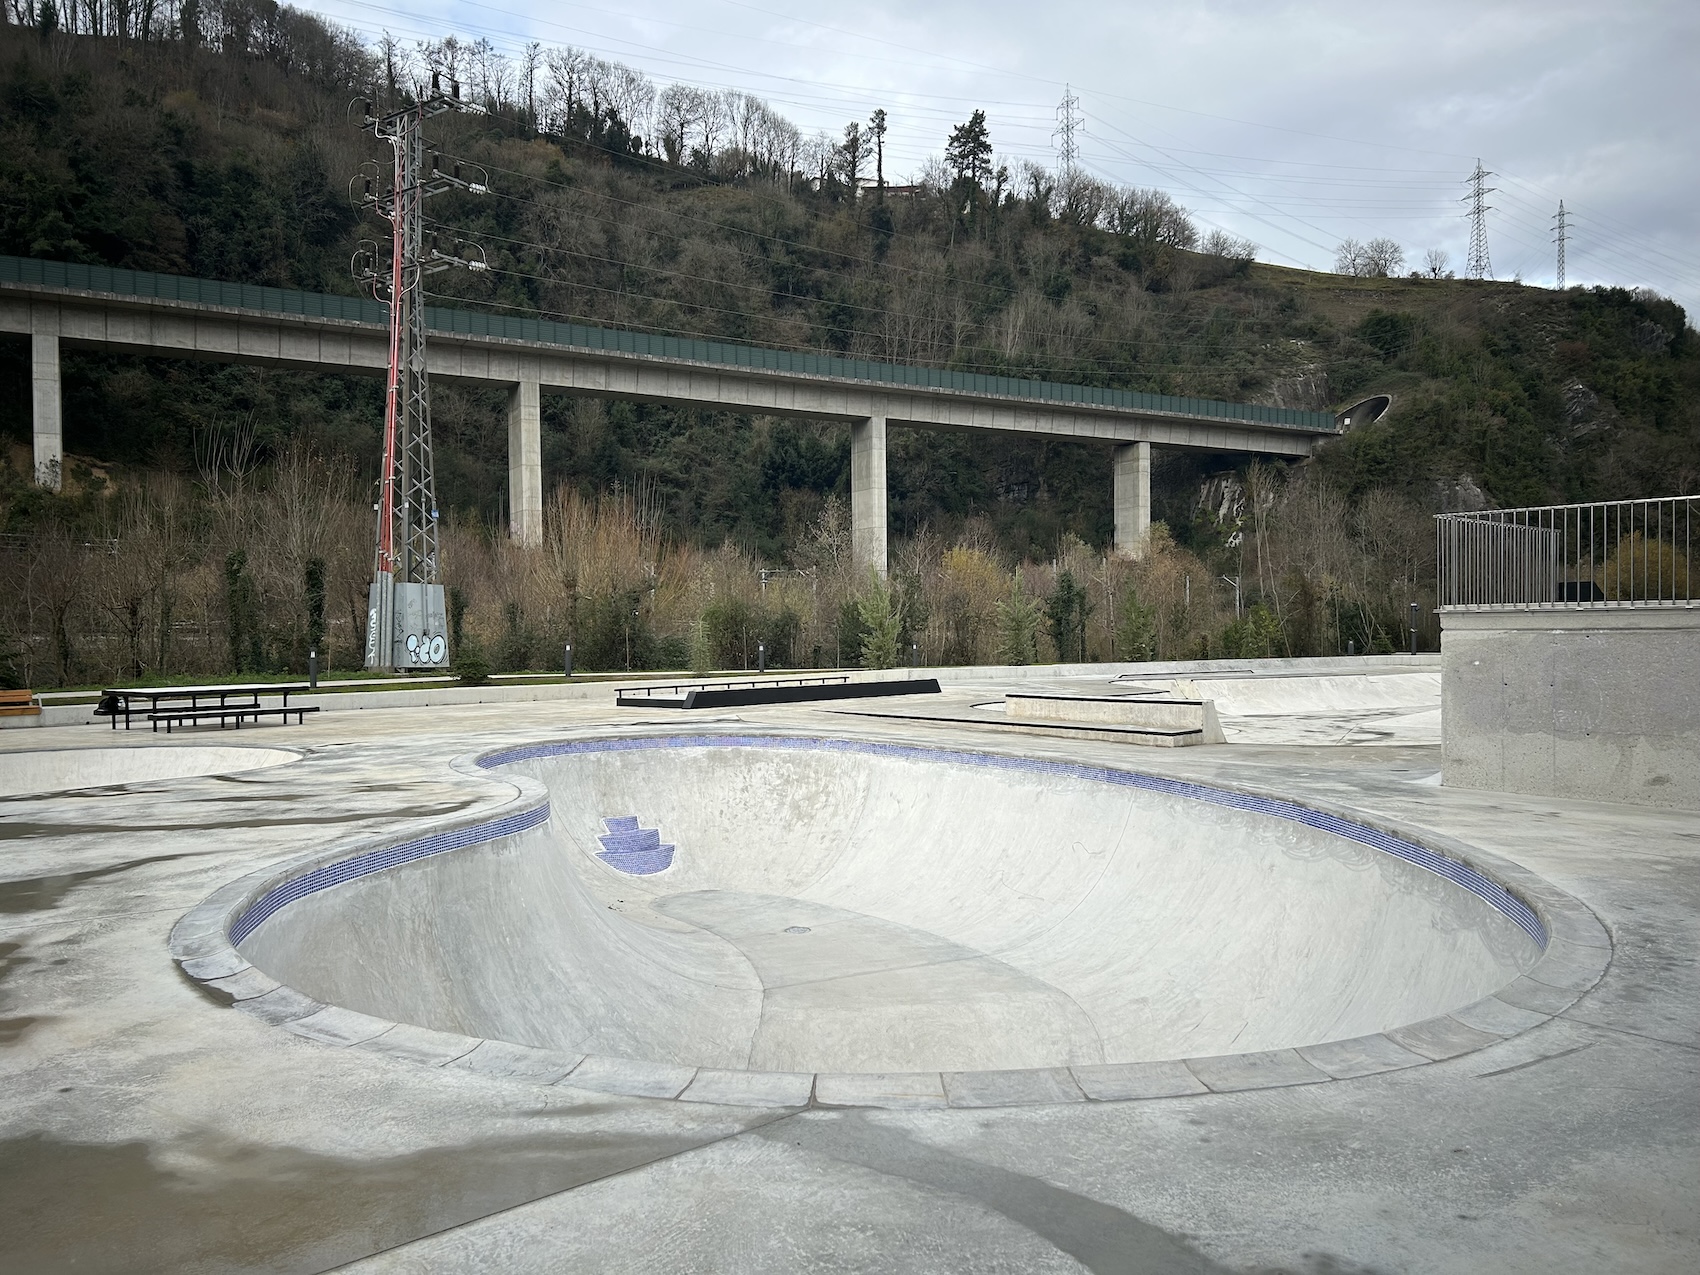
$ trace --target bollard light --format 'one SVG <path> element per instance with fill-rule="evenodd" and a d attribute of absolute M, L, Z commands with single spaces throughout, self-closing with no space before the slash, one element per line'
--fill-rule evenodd
<path fill-rule="evenodd" d="M 564 676 L 570 679 L 573 674 L 573 652 L 571 643 L 564 644 Z"/>
<path fill-rule="evenodd" d="M 318 659 L 316 649 L 309 651 L 309 678 L 310 688 L 316 689 L 318 682 Z"/>
<path fill-rule="evenodd" d="M 1410 654 L 1414 656 L 1417 652 L 1418 634 L 1419 606 L 1418 602 L 1411 602 L 1410 607 L 1411 616 L 1410 627 Z"/>
<path fill-rule="evenodd" d="M 1355 640 L 1348 640 L 1347 647 L 1347 653 L 1348 657 L 1355 657 Z"/>
<path fill-rule="evenodd" d="M 911 643 L 911 668 L 918 668 L 918 643 Z"/>
<path fill-rule="evenodd" d="M 765 641 L 758 641 L 758 673 L 765 673 L 766 669 Z"/>

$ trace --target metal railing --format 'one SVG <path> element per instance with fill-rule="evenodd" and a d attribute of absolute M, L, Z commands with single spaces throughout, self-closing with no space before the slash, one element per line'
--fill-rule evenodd
<path fill-rule="evenodd" d="M 1438 605 L 1443 608 L 1532 610 L 1589 607 L 1695 607 L 1700 578 L 1694 555 L 1700 550 L 1700 495 L 1437 515 Z"/>
<path fill-rule="evenodd" d="M 427 306 L 425 319 L 431 332 L 497 338 L 725 365 L 791 374 L 831 377 L 903 386 L 1230 421 L 1323 434 L 1341 432 L 1334 413 L 1159 394 L 1133 390 L 853 358 L 815 352 L 771 349 L 724 341 L 658 334 L 458 308 Z M 116 268 L 0 255 L 0 283 L 76 290 L 380 325 L 387 323 L 388 306 L 368 298 L 324 294 Z"/>

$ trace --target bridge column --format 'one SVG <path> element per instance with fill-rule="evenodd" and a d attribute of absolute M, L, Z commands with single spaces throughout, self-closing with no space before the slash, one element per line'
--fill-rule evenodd
<path fill-rule="evenodd" d="M 1116 446 L 1114 456 L 1114 511 L 1115 545 L 1117 552 L 1136 559 L 1143 558 L 1148 551 L 1151 503 L 1150 487 L 1151 443 L 1142 441 Z"/>
<path fill-rule="evenodd" d="M 63 456 L 62 403 L 58 315 L 56 310 L 45 313 L 37 307 L 32 315 L 32 334 L 33 463 L 35 483 L 56 491 L 61 489 Z"/>
<path fill-rule="evenodd" d="M 858 567 L 873 567 L 882 579 L 887 575 L 887 519 L 886 418 L 878 416 L 852 423 L 851 479 L 852 545 L 854 561 Z"/>
<path fill-rule="evenodd" d="M 533 379 L 510 385 L 508 403 L 509 491 L 510 537 L 523 545 L 538 546 L 543 540 L 543 507 L 541 457 L 540 383 Z"/>

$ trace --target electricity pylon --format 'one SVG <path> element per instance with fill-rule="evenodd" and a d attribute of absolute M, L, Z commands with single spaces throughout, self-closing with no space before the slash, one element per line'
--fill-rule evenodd
<path fill-rule="evenodd" d="M 1566 244 L 1568 236 L 1568 228 L 1567 213 L 1561 199 L 1554 219 L 1556 234 L 1554 241 L 1557 249 L 1556 258 L 1556 290 L 1564 291 L 1566 284 Z"/>
<path fill-rule="evenodd" d="M 1065 95 L 1056 112 L 1058 124 L 1052 136 L 1055 143 L 1061 172 L 1065 175 L 1072 175 L 1078 159 L 1079 150 L 1076 134 L 1085 130 L 1079 118 L 1080 99 L 1072 93 L 1070 86 L 1065 85 Z"/>
<path fill-rule="evenodd" d="M 1492 207 L 1484 202 L 1486 195 L 1497 189 L 1485 185 L 1486 179 L 1494 174 L 1483 169 L 1479 157 L 1475 170 L 1467 180 L 1471 186 L 1471 193 L 1462 198 L 1470 202 L 1471 231 L 1466 270 L 1466 276 L 1473 279 L 1488 279 L 1492 274 L 1487 241 L 1485 215 Z"/>
<path fill-rule="evenodd" d="M 389 357 L 373 577 L 370 589 L 365 667 L 395 669 L 441 667 L 449 663 L 446 607 L 440 573 L 438 510 L 435 496 L 426 343 L 424 277 L 452 266 L 485 269 L 482 251 L 475 248 L 445 252 L 435 240 L 426 245 L 423 208 L 425 198 L 456 189 L 485 194 L 488 182 L 482 171 L 463 177 L 460 164 L 445 172 L 436 154 L 427 163 L 423 121 L 450 110 L 480 109 L 461 100 L 457 81 L 444 94 L 440 73 L 433 70 L 429 92 L 419 91 L 416 102 L 377 116 L 361 101 L 362 125 L 390 144 L 394 156 L 389 189 L 383 192 L 378 171 L 363 173 L 364 191 L 356 200 L 390 224 L 391 242 L 385 270 L 376 244 L 363 245 L 354 262 L 355 272 L 389 308 Z"/>

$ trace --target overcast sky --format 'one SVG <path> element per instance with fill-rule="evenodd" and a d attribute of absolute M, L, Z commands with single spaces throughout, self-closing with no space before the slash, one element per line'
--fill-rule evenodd
<path fill-rule="evenodd" d="M 1292 3 L 1208 0 L 1179 5 L 933 0 L 834 6 L 774 0 L 634 0 L 618 5 L 551 2 L 530 10 L 518 0 L 305 0 L 307 6 L 368 35 L 485 37 L 512 53 L 529 40 L 574 45 L 639 68 L 655 79 L 755 92 L 810 133 L 888 110 L 888 181 L 916 171 L 974 107 L 984 109 L 1000 155 L 1054 165 L 1057 111 L 1067 84 L 1081 103 L 1080 164 L 1113 182 L 1161 187 L 1189 208 L 1200 223 L 1251 238 L 1261 260 L 1328 270 L 1340 239 L 1390 237 L 1404 246 L 1410 267 L 1439 247 L 1462 274 L 1469 232 L 1461 199 L 1477 156 L 1494 175 L 1487 232 L 1494 276 L 1550 285 L 1554 278 L 1553 216 L 1561 198 L 1571 215 L 1567 282 L 1652 286 L 1700 317 L 1700 2 L 1641 2 Z"/>

